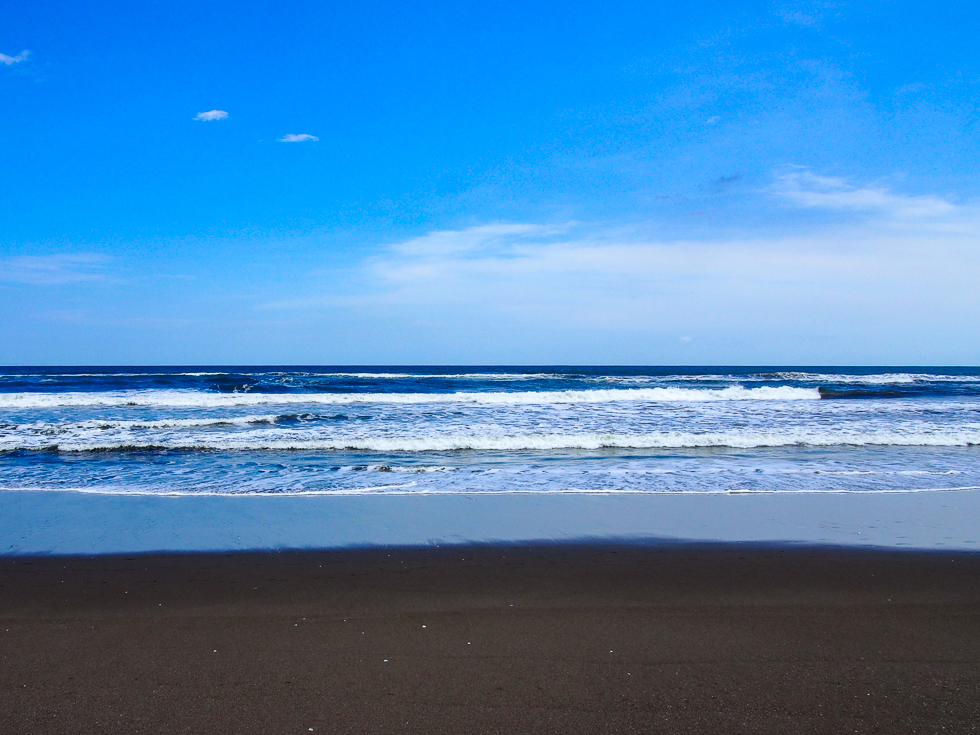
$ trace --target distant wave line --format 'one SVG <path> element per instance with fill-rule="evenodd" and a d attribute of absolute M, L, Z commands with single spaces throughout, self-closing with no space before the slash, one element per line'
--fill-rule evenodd
<path fill-rule="evenodd" d="M 616 383 L 685 382 L 751 382 L 779 380 L 810 383 L 908 384 L 936 382 L 950 382 L 959 383 L 980 382 L 980 375 L 952 375 L 936 373 L 878 373 L 864 374 L 791 371 L 763 371 L 751 373 L 657 374 L 599 374 L 575 371 L 515 372 L 410 373 L 404 372 L 328 371 L 282 370 L 260 371 L 246 369 L 225 371 L 74 373 L 45 372 L 25 373 L 0 373 L 0 380 L 22 378 L 44 378 L 49 379 L 92 378 L 187 377 L 285 377 L 300 380 L 312 378 L 349 378 L 369 380 L 400 380 L 425 379 L 506 381 L 545 380 L 567 380 Z"/>

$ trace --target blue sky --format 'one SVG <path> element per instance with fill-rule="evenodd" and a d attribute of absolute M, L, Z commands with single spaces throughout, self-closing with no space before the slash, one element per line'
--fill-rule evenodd
<path fill-rule="evenodd" d="M 975 3 L 852 2 L 552 3 L 51 2 L 5 3 L 0 38 L 0 364 L 413 364 L 417 363 L 772 364 L 980 364 L 980 149 L 978 7 Z"/>

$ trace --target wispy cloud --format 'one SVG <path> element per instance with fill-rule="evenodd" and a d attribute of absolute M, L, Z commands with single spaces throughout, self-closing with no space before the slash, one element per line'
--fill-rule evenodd
<path fill-rule="evenodd" d="M 821 176 L 806 170 L 798 170 L 778 176 L 773 191 L 786 201 L 798 207 L 830 210 L 879 213 L 903 219 L 940 218 L 955 214 L 960 208 L 937 195 L 913 196 L 894 193 L 883 187 L 856 187 L 839 178 Z"/>
<path fill-rule="evenodd" d="M 504 223 L 478 226 L 460 230 L 437 231 L 393 245 L 391 251 L 404 257 L 429 259 L 451 256 L 471 258 L 500 253 L 521 245 L 540 241 L 544 238 L 567 232 L 572 225 L 552 226 L 545 226 L 537 224 L 510 224 Z"/>
<path fill-rule="evenodd" d="M 8 66 L 25 61 L 29 55 L 29 51 L 25 50 L 15 56 L 11 56 L 1 53 L 0 54 L 0 63 Z"/>
<path fill-rule="evenodd" d="M 263 310 L 343 313 L 368 330 L 384 326 L 421 339 L 436 333 L 465 344 L 505 347 L 509 339 L 548 340 L 570 344 L 586 333 L 611 343 L 634 336 L 639 354 L 654 345 L 717 350 L 711 360 L 738 353 L 745 360 L 786 344 L 850 344 L 854 350 L 869 349 L 866 335 L 889 333 L 897 346 L 916 339 L 940 349 L 942 340 L 929 325 L 943 324 L 955 313 L 961 324 L 980 319 L 973 281 L 980 268 L 980 212 L 976 207 L 952 205 L 937 197 L 910 197 L 801 174 L 795 184 L 783 182 L 787 199 L 796 205 L 846 208 L 860 215 L 831 223 L 803 225 L 794 233 L 762 236 L 666 239 L 657 235 L 657 225 L 620 228 L 602 225 L 503 223 L 435 232 L 391 244 L 376 255 L 342 271 L 312 274 L 305 288 L 293 281 L 289 289 L 306 293 L 258 306 Z M 911 211 L 929 214 L 897 220 Z"/>
<path fill-rule="evenodd" d="M 10 282 L 34 285 L 56 285 L 77 283 L 106 281 L 109 277 L 107 270 L 113 258 L 99 254 L 83 253 L 40 256 L 15 256 L 0 260 L 0 280 Z"/>
<path fill-rule="evenodd" d="M 315 142 L 320 139 L 316 136 L 304 133 L 302 134 L 287 134 L 277 140 L 280 142 L 287 143 Z"/>
<path fill-rule="evenodd" d="M 228 111 L 214 109 L 206 112 L 200 112 L 195 115 L 194 120 L 199 121 L 213 121 L 222 120 L 228 118 Z"/>
<path fill-rule="evenodd" d="M 564 327 L 635 327 L 641 324 L 678 318 L 683 312 L 694 315 L 726 293 L 735 304 L 764 283 L 772 294 L 784 289 L 787 283 L 830 277 L 861 269 L 860 257 L 823 248 L 805 238 L 773 240 L 751 239 L 736 241 L 661 241 L 609 228 L 507 224 L 439 232 L 393 245 L 386 254 L 365 264 L 378 288 L 366 298 L 391 304 L 436 306 L 454 304 L 467 308 L 507 314 L 519 319 L 540 319 Z"/>

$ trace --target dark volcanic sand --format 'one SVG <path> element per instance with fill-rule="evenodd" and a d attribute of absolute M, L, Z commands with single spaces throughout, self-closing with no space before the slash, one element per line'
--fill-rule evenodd
<path fill-rule="evenodd" d="M 442 733 L 616 733 L 980 732 L 980 555 L 746 547 L 593 546 L 479 546 L 436 549 L 32 559 L 0 559 L 0 729 L 3 733 L 122 732 L 268 733 L 393 732 Z"/>

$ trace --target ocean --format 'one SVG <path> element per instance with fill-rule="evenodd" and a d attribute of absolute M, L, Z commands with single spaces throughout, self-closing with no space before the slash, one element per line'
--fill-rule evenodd
<path fill-rule="evenodd" d="M 875 493 L 951 491 L 980 488 L 980 368 L 634 367 L 385 367 L 6 368 L 0 371 L 0 490 L 66 491 L 102 494 L 199 495 L 312 495 L 503 493 Z"/>

